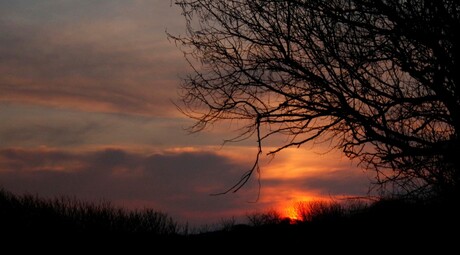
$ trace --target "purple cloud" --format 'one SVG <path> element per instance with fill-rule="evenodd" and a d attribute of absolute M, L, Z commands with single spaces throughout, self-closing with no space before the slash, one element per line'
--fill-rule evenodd
<path fill-rule="evenodd" d="M 13 149 L 1 149 L 0 154 L 0 186 L 17 193 L 36 193 L 43 196 L 52 197 L 64 195 L 72 196 L 91 201 L 106 199 L 119 204 L 127 203 L 128 206 L 140 208 L 144 206 L 167 212 L 174 216 L 193 222 L 204 220 L 209 223 L 210 219 L 218 220 L 224 215 L 230 217 L 232 213 L 251 209 L 252 205 L 246 202 L 255 198 L 255 187 L 250 184 L 246 189 L 233 196 L 210 196 L 210 194 L 223 191 L 235 182 L 240 175 L 248 166 L 235 162 L 230 159 L 211 152 L 194 152 L 160 153 L 148 155 L 139 154 L 120 149 L 106 149 L 89 152 L 76 152 L 42 149 L 33 150 Z"/>

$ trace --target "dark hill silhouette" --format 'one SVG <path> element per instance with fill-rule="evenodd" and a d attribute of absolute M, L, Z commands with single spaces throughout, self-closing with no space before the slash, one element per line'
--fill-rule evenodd
<path fill-rule="evenodd" d="M 358 209 L 344 206 L 338 211 L 336 203 L 334 213 L 328 215 L 330 204 L 325 203 L 315 207 L 315 211 L 311 211 L 309 219 L 292 222 L 285 219 L 273 217 L 261 224 L 236 224 L 220 229 L 193 233 L 186 225 L 180 225 L 165 213 L 150 210 L 129 212 L 115 207 L 109 203 L 95 204 L 82 202 L 78 200 L 69 198 L 45 199 L 30 195 L 18 196 L 2 189 L 0 193 L 0 231 L 3 236 L 13 240 L 28 242 L 41 239 L 58 240 L 62 243 L 83 247 L 88 244 L 115 250 L 124 249 L 158 249 L 152 247 L 167 247 L 172 251 L 192 250 L 196 248 L 203 252 L 210 251 L 228 251 L 263 250 L 280 249 L 287 250 L 301 247 L 320 248 L 324 251 L 332 251 L 337 249 L 354 250 L 358 251 L 368 246 L 379 251 L 395 249 L 402 246 L 409 251 L 428 249 L 449 249 L 457 242 L 459 235 L 458 208 L 454 205 L 436 200 L 429 202 L 411 201 L 395 199 L 382 199 Z"/>

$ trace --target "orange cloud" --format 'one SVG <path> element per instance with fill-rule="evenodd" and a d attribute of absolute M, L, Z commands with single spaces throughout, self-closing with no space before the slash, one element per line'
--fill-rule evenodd
<path fill-rule="evenodd" d="M 321 148 L 312 149 L 292 148 L 288 148 L 275 155 L 266 168 L 263 178 L 268 179 L 292 179 L 305 178 L 312 175 L 316 175 L 319 173 L 323 174 L 329 172 L 344 169 L 348 169 L 353 170 L 358 169 L 356 165 L 347 158 L 344 157 L 339 151 L 335 150 L 328 153 L 320 153 L 325 150 Z"/>

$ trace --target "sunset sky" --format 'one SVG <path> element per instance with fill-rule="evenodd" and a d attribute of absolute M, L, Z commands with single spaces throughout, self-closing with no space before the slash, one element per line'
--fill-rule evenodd
<path fill-rule="evenodd" d="M 31 193 L 46 197 L 66 195 L 89 201 L 109 200 L 117 205 L 132 209 L 148 207 L 165 212 L 179 221 L 194 224 L 212 224 L 226 218 L 269 209 L 286 210 L 293 202 L 318 198 L 366 195 L 370 181 L 369 176 L 337 151 L 331 150 L 324 145 L 309 145 L 280 152 L 274 157 L 262 157 L 261 176 L 254 175 L 250 182 L 236 193 L 219 196 L 209 194 L 223 192 L 237 182 L 243 173 L 251 168 L 257 152 L 255 139 L 222 145 L 223 141 L 236 135 L 224 124 L 196 134 L 188 134 L 186 130 L 193 122 L 179 112 L 173 104 L 178 98 L 178 88 L 181 80 L 190 70 L 180 50 L 167 38 L 166 31 L 177 35 L 184 34 L 185 23 L 179 9 L 168 0 L 97 0 L 7 0 L 0 3 L 0 187 L 18 194 Z M 265 153 L 278 144 L 274 140 L 263 149 Z M 260 176 L 261 187 L 259 201 L 257 181 Z"/>

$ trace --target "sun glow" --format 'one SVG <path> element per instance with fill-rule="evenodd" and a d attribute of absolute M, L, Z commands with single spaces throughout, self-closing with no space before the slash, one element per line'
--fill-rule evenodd
<path fill-rule="evenodd" d="M 285 212 L 285 217 L 289 219 L 291 223 L 294 223 L 301 220 L 301 219 L 298 214 L 296 210 L 292 205 L 284 210 Z"/>
<path fill-rule="evenodd" d="M 283 218 L 289 218 L 291 223 L 292 224 L 296 223 L 300 221 L 304 220 L 305 214 L 304 208 L 298 206 L 301 204 L 309 203 L 309 202 L 318 200 L 318 196 L 308 196 L 302 195 L 304 196 L 298 196 L 297 199 L 292 199 L 288 201 L 285 203 L 280 204 L 278 208 L 280 208 L 279 211 Z"/>

